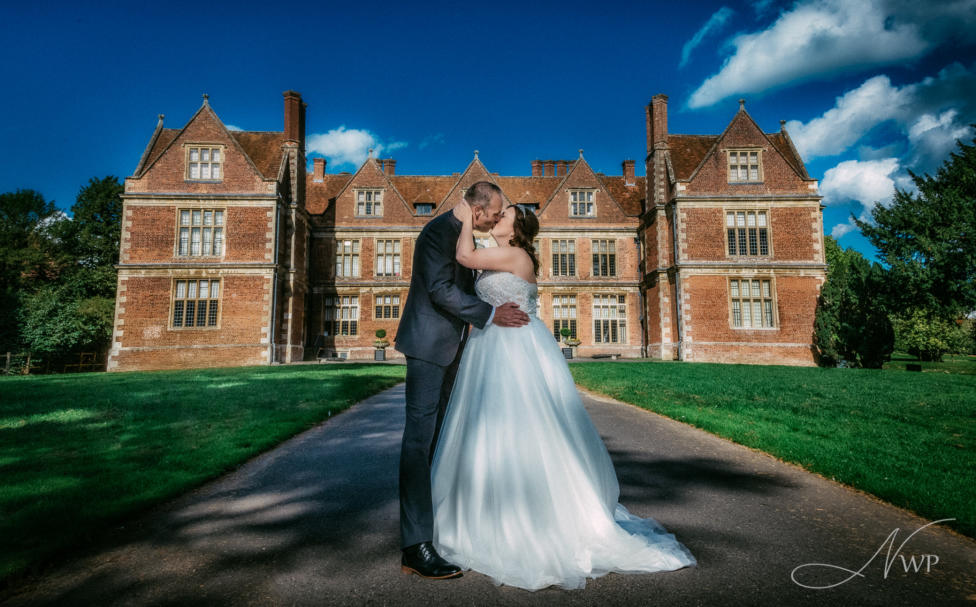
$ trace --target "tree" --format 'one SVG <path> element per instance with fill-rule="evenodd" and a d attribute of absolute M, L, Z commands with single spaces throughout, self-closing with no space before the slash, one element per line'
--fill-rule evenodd
<path fill-rule="evenodd" d="M 33 190 L 18 190 L 14 192 L 0 194 L 0 280 L 3 288 L 17 290 L 31 282 L 40 279 L 50 279 L 57 275 L 51 260 L 51 242 L 49 227 L 60 215 L 53 203 L 45 200 L 41 194 Z"/>
<path fill-rule="evenodd" d="M 117 272 L 114 266 L 118 263 L 121 229 L 122 202 L 120 196 L 124 189 L 115 176 L 108 176 L 100 179 L 91 178 L 86 186 L 82 187 L 71 210 L 72 220 L 59 222 L 54 231 L 59 241 L 59 251 L 65 274 L 64 280 L 79 297 L 97 296 L 114 298 L 117 282 Z"/>
<path fill-rule="evenodd" d="M 958 143 L 958 151 L 953 153 L 934 176 L 910 174 L 918 193 L 898 189 L 891 205 L 876 205 L 871 213 L 871 223 L 854 219 L 862 232 L 879 251 L 882 258 L 889 267 L 889 289 L 887 294 L 892 310 L 907 313 L 915 308 L 947 320 L 954 320 L 976 309 L 976 146 Z"/>
<path fill-rule="evenodd" d="M 891 323 L 883 305 L 885 272 L 878 264 L 869 262 L 858 252 L 852 249 L 843 250 L 832 237 L 825 237 L 825 251 L 828 268 L 826 280 L 819 295 L 814 328 L 814 344 L 819 364 L 823 366 L 834 366 L 843 360 L 851 367 L 880 368 L 893 351 L 894 336 Z"/>
<path fill-rule="evenodd" d="M 916 308 L 905 313 L 894 315 L 892 318 L 897 337 L 897 346 L 924 361 L 941 361 L 944 354 L 951 352 L 961 352 L 966 347 L 964 331 L 956 322 L 932 315 L 924 310 Z"/>

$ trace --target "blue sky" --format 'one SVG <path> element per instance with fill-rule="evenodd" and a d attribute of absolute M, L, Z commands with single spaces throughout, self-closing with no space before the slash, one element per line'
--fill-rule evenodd
<path fill-rule="evenodd" d="M 645 150 L 644 107 L 654 93 L 669 95 L 669 128 L 672 133 L 718 134 L 733 117 L 739 97 L 763 129 L 774 132 L 783 118 L 826 199 L 825 232 L 873 257 L 874 251 L 848 220 L 890 199 L 895 187 L 910 187 L 907 173 L 936 170 L 959 137 L 970 142 L 976 117 L 976 0 L 921 2 L 902 0 L 762 0 L 754 2 L 523 2 L 513 3 L 397 2 L 270 4 L 244 1 L 232 3 L 41 2 L 2 9 L 0 77 L 6 92 L 0 99 L 0 192 L 32 187 L 67 210 L 90 176 L 131 175 L 161 112 L 168 127 L 180 128 L 199 107 L 203 93 L 225 123 L 247 130 L 282 130 L 282 91 L 297 89 L 308 104 L 308 154 L 329 157 L 329 171 L 354 170 L 370 146 L 397 159 L 398 174 L 447 174 L 464 169 L 476 148 L 489 170 L 510 175 L 527 175 L 533 158 L 575 158 L 580 147 L 595 170 L 618 175 L 622 159 L 637 159 L 639 174 Z"/>

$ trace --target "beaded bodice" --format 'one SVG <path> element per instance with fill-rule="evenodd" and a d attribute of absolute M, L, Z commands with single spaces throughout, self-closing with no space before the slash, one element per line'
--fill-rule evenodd
<path fill-rule="evenodd" d="M 476 293 L 481 299 L 494 306 L 498 306 L 508 302 L 514 302 L 525 312 L 530 315 L 535 315 L 537 310 L 538 292 L 537 285 L 529 282 L 509 272 L 499 271 L 485 271 L 478 277 L 475 287 Z"/>

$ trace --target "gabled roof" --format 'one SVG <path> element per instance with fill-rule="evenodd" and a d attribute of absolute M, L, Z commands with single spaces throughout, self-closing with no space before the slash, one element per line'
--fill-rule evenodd
<path fill-rule="evenodd" d="M 329 205 L 351 180 L 352 176 L 349 172 L 339 174 L 324 174 L 322 182 L 314 182 L 312 174 L 307 174 L 306 183 L 306 209 L 311 214 L 322 214 L 328 209 Z"/>
<path fill-rule="evenodd" d="M 396 175 L 388 177 L 407 203 L 412 206 L 416 203 L 432 203 L 436 206 L 444 199 L 458 180 L 458 177 L 450 176 L 405 176 Z"/>
<path fill-rule="evenodd" d="M 570 164 L 566 174 L 559 182 L 550 195 L 541 205 L 540 212 L 544 211 L 549 204 L 558 192 L 577 170 L 588 170 L 593 177 L 601 187 L 601 189 L 620 209 L 623 214 L 628 214 L 621 204 L 608 189 L 604 180 L 593 171 L 583 156 L 581 148 L 579 158 Z M 638 210 L 634 215 L 640 215 Z"/>
<path fill-rule="evenodd" d="M 442 208 L 444 204 L 454 191 L 458 189 L 468 174 L 479 170 L 484 173 L 484 179 L 499 186 L 496 176 L 488 171 L 480 160 L 476 151 L 473 159 L 462 173 L 456 178 L 455 182 L 446 195 L 438 202 L 433 214 L 438 215 L 442 212 Z M 503 204 L 511 204 L 512 202 L 505 193 L 503 188 Z"/>
<path fill-rule="evenodd" d="M 544 204 L 550 198 L 557 187 L 563 180 L 563 176 L 557 177 L 499 177 L 495 180 L 511 202 L 515 204 L 532 203 Z"/>
<path fill-rule="evenodd" d="M 709 152 L 718 140 L 720 136 L 710 135 L 703 136 L 697 135 L 668 135 L 668 144 L 672 165 L 674 169 L 676 179 L 680 181 L 688 180 L 702 163 Z"/>
<path fill-rule="evenodd" d="M 752 122 L 767 141 L 784 159 L 787 163 L 802 179 L 811 180 L 804 165 L 785 130 L 777 133 L 764 133 L 743 107 L 736 115 L 721 135 L 668 135 L 669 156 L 677 181 L 688 181 L 694 176 L 705 161 L 717 148 L 718 142 L 722 140 L 740 114 Z"/>
<path fill-rule="evenodd" d="M 635 177 L 635 183 L 632 185 L 627 185 L 623 176 L 605 176 L 597 175 L 610 195 L 618 204 L 622 209 L 626 215 L 635 217 L 640 215 L 643 209 L 642 201 L 644 200 L 646 190 L 645 185 L 646 181 L 646 177 Z"/>
<path fill-rule="evenodd" d="M 236 139 L 245 153 L 251 160 L 265 179 L 273 179 L 277 177 L 282 159 L 282 146 L 286 140 L 283 132 L 260 131 L 228 131 Z"/>
<path fill-rule="evenodd" d="M 139 165 L 134 176 L 141 177 L 159 158 L 201 113 L 206 111 L 217 121 L 251 166 L 265 179 L 276 179 L 282 162 L 282 145 L 285 141 L 283 132 L 251 131 L 230 131 L 213 110 L 206 99 L 201 106 L 181 129 L 172 129 L 162 128 L 162 116 Z"/>
<path fill-rule="evenodd" d="M 335 194 L 335 198 L 341 196 L 359 174 L 369 166 L 378 171 L 389 185 L 391 190 L 395 193 L 397 197 L 408 211 L 412 213 L 413 211 L 395 185 L 390 181 L 390 177 L 378 164 L 372 156 L 368 156 L 367 158 L 339 191 Z M 384 197 L 384 203 L 388 202 Z"/>

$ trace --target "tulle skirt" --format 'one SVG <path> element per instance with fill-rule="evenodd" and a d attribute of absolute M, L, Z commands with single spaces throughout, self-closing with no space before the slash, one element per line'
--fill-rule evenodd
<path fill-rule="evenodd" d="M 529 325 L 518 328 L 504 328 L 492 325 L 472 332 L 464 352 L 434 457 L 432 472 L 435 546 L 442 556 L 460 567 L 484 573 L 499 583 L 532 590 L 554 585 L 569 589 L 584 587 L 586 579 L 612 572 L 630 573 L 668 571 L 696 564 L 690 552 L 653 519 L 638 519 L 617 503 L 620 489 L 610 457 L 579 396 L 559 347 L 546 326 L 534 316 Z"/>

